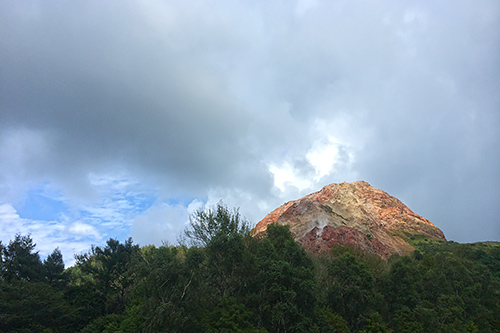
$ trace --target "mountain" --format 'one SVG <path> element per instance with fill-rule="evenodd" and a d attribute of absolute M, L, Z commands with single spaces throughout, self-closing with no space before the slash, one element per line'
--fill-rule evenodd
<path fill-rule="evenodd" d="M 376 254 L 383 258 L 387 258 L 394 254 L 405 255 L 414 251 L 414 247 L 410 244 L 412 240 L 439 240 L 446 241 L 443 232 L 428 220 L 416 214 L 399 200 L 383 191 L 373 187 L 365 181 L 360 181 L 351 183 L 331 184 L 324 187 L 319 191 L 308 195 L 301 199 L 288 202 L 279 207 L 265 217 L 252 229 L 251 233 L 258 237 L 266 232 L 267 226 L 272 223 L 289 226 L 293 237 L 309 252 L 318 252 L 330 249 L 335 244 L 345 244 L 360 248 L 366 252 Z"/>

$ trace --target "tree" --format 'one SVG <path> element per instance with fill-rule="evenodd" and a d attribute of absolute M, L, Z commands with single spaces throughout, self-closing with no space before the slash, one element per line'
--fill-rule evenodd
<path fill-rule="evenodd" d="M 211 207 L 207 209 L 200 209 L 194 212 L 190 217 L 190 224 L 184 231 L 184 237 L 188 239 L 191 245 L 205 247 L 215 238 L 219 236 L 227 237 L 233 235 L 244 235 L 248 234 L 250 229 L 247 221 L 240 214 L 238 209 L 230 210 L 220 201 L 215 207 Z"/>
<path fill-rule="evenodd" d="M 346 253 L 338 257 L 332 259 L 328 268 L 329 275 L 331 284 L 328 286 L 327 299 L 329 307 L 344 318 L 350 324 L 351 328 L 355 330 L 359 329 L 359 321 L 362 316 L 368 316 L 373 312 L 377 299 L 374 287 L 374 281 L 373 277 L 365 264 L 361 263 L 350 253 Z"/>
<path fill-rule="evenodd" d="M 10 241 L 9 245 L 7 247 L 3 246 L 1 248 L 1 259 L 2 263 L 1 268 L 1 275 L 4 280 L 9 281 L 17 280 L 32 281 L 37 281 L 41 280 L 43 276 L 42 269 L 42 264 L 38 252 L 34 252 L 35 244 L 29 235 L 23 236 L 16 234 L 15 239 Z"/>
<path fill-rule="evenodd" d="M 44 282 L 26 281 L 14 281 L 10 283 L 0 282 L 0 332 L 43 332 L 46 328 L 50 332 L 67 332 L 74 331 L 75 314 L 74 310 L 64 296 L 63 292 L 55 288 Z"/>
<path fill-rule="evenodd" d="M 6 247 L 0 244 L 1 265 L 0 294 L 0 332 L 14 331 L 19 332 L 45 331 L 68 331 L 72 330 L 75 318 L 73 309 L 67 301 L 62 288 L 54 288 L 54 284 L 45 283 L 49 280 L 54 283 L 61 278 L 64 268 L 61 252 L 57 249 L 42 263 L 38 254 L 35 250 L 35 245 L 29 235 L 25 236 L 18 234 Z"/>
<path fill-rule="evenodd" d="M 359 331 L 361 333 L 393 333 L 393 330 L 389 328 L 388 327 L 381 316 L 378 312 L 373 312 L 365 321 L 364 329 Z"/>
<path fill-rule="evenodd" d="M 46 278 L 48 282 L 54 286 L 60 285 L 63 279 L 64 266 L 63 257 L 61 251 L 57 247 L 43 262 L 44 273 Z"/>
<path fill-rule="evenodd" d="M 85 290 L 93 293 L 93 302 L 89 305 L 93 307 L 96 300 L 100 305 L 100 314 L 105 315 L 113 313 L 121 313 L 125 309 L 127 298 L 127 293 L 134 283 L 133 278 L 130 273 L 130 269 L 132 262 L 132 258 L 139 249 L 138 245 L 134 245 L 130 237 L 125 243 L 121 243 L 117 240 L 113 239 L 109 239 L 104 247 L 93 246 L 90 252 L 76 256 L 76 267 L 81 270 L 83 283 L 74 288 L 73 292 L 78 293 L 78 290 Z"/>
<path fill-rule="evenodd" d="M 221 301 L 208 316 L 208 320 L 209 332 L 218 332 L 237 333 L 241 332 L 250 333 L 266 332 L 268 331 L 256 329 L 250 322 L 252 315 L 245 307 L 244 304 L 239 303 L 233 298 L 223 298 Z"/>
<path fill-rule="evenodd" d="M 258 328 L 264 328 L 271 332 L 304 331 L 314 331 L 314 312 L 316 305 L 314 278 L 314 268 L 312 260 L 301 246 L 293 239 L 288 226 L 281 226 L 277 224 L 269 224 L 267 231 L 267 237 L 260 239 L 253 239 L 249 242 L 249 247 L 245 266 L 248 271 L 242 277 L 245 287 L 245 294 L 242 298 L 246 304 L 247 309 L 254 313 L 254 326 Z"/>
<path fill-rule="evenodd" d="M 418 269 L 418 262 L 407 256 L 397 259 L 391 266 L 386 285 L 385 295 L 389 305 L 389 311 L 394 312 L 405 306 L 412 310 L 413 310 L 416 305 L 420 303 L 422 294 L 421 290 L 422 282 L 422 275 Z"/>
<path fill-rule="evenodd" d="M 193 213 L 190 217 L 190 226 L 185 230 L 184 234 L 192 245 L 203 247 L 206 257 L 206 263 L 207 285 L 211 290 L 213 307 L 225 297 L 234 297 L 239 290 L 241 290 L 242 263 L 245 250 L 245 244 L 244 239 L 249 233 L 249 228 L 247 220 L 242 217 L 237 209 L 230 210 L 220 201 L 216 206 L 205 209 L 201 209 Z"/>
<path fill-rule="evenodd" d="M 129 309 L 129 321 L 127 325 L 137 326 L 141 332 L 197 332 L 206 331 L 202 323 L 202 318 L 208 307 L 206 301 L 211 299 L 211 295 L 205 287 L 207 282 L 204 272 L 204 249 L 194 248 L 186 249 L 182 247 L 178 248 L 161 246 L 160 248 L 150 247 L 141 248 L 135 268 L 138 279 L 133 291 L 134 301 L 134 306 Z"/>

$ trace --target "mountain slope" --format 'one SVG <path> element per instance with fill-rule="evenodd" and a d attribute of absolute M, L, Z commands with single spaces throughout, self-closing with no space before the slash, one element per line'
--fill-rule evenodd
<path fill-rule="evenodd" d="M 383 191 L 374 188 L 364 181 L 360 181 L 352 183 L 330 184 L 319 191 L 308 195 L 301 199 L 288 202 L 276 209 L 261 220 L 252 231 L 253 235 L 258 236 L 266 231 L 268 224 L 275 223 L 290 226 L 290 230 L 296 240 L 310 252 L 316 252 L 329 249 L 335 244 L 346 244 L 360 248 L 365 251 L 387 258 L 393 254 L 398 254 L 402 255 L 411 253 L 414 249 L 410 243 L 411 239 L 417 237 L 432 240 L 446 240 L 443 232 L 426 219 L 416 214 L 399 200 Z"/>

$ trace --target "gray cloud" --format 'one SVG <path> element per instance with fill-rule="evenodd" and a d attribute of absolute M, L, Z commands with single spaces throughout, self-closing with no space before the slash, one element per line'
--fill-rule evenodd
<path fill-rule="evenodd" d="M 499 180 L 500 77 L 500 7 L 496 1 L 423 3 L 403 3 L 352 1 L 253 2 L 248 4 L 227 2 L 108 2 L 88 1 L 80 3 L 33 3 L 7 2 L 0 4 L 0 144 L 2 201 L 13 202 L 30 183 L 52 181 L 74 199 L 91 200 L 94 191 L 88 174 L 126 172 L 147 185 L 159 187 L 162 198 L 187 198 L 217 201 L 221 198 L 241 209 L 254 222 L 276 206 L 335 181 L 363 179 L 405 201 L 416 212 L 434 221 L 452 240 L 469 241 L 500 238 L 498 219 Z M 176 231 L 184 213 L 178 207 L 157 205 L 134 220 L 143 227 L 151 217 L 177 220 Z M 271 166 L 296 173 L 281 190 L 275 186 Z M 339 148 L 324 151 L 337 156 L 314 162 L 309 158 L 326 141 Z M 332 163 L 325 174 L 318 175 L 318 163 Z M 308 186 L 302 188 L 292 179 L 302 179 Z M 153 230 L 166 230 L 170 228 L 151 224 Z M 140 233 L 146 242 L 148 231 Z"/>

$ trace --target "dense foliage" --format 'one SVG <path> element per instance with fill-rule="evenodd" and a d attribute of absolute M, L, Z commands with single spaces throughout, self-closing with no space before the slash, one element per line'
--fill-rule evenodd
<path fill-rule="evenodd" d="M 0 332 L 249 332 L 500 332 L 500 247 L 498 243 L 459 244 L 452 242 L 430 242 L 415 240 L 416 250 L 412 256 L 394 257 L 386 261 L 348 247 L 336 247 L 323 255 L 311 257 L 294 241 L 287 227 L 269 224 L 266 237 L 257 239 L 249 236 L 246 221 L 237 213 L 220 204 L 212 209 L 196 212 L 186 233 L 192 246 L 147 246 L 140 248 L 130 239 L 122 243 L 111 238 L 104 247 L 92 247 L 88 253 L 76 256 L 76 265 L 64 270 L 61 252 L 57 249 L 42 262 L 30 237 L 18 235 L 7 245 L 0 244 Z"/>

